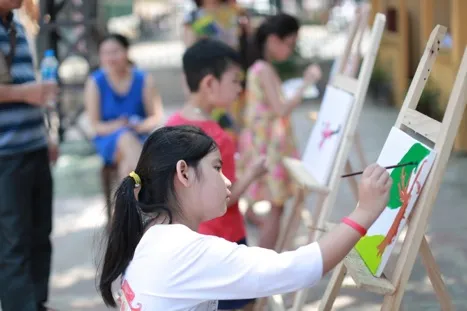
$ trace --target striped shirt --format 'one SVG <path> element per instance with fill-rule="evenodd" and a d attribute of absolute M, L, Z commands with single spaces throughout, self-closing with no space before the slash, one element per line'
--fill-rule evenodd
<path fill-rule="evenodd" d="M 47 133 L 44 120 L 44 114 L 42 108 L 25 103 L 0 103 L 0 156 L 12 155 L 22 153 L 34 151 L 43 148 L 47 146 Z M 24 27 L 19 22 L 16 17 L 11 20 L 15 24 L 16 30 L 16 48 L 11 67 L 10 73 L 14 84 L 20 84 L 36 80 L 32 56 L 28 44 Z M 10 48 L 10 39 L 7 27 L 0 18 L 0 50 L 4 55 L 8 55 Z M 11 19 L 14 14 L 10 14 Z"/>

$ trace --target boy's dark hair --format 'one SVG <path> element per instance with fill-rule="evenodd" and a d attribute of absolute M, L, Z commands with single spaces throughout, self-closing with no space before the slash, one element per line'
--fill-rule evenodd
<path fill-rule="evenodd" d="M 231 65 L 236 65 L 240 66 L 241 62 L 239 53 L 225 43 L 215 39 L 200 39 L 185 51 L 183 58 L 183 69 L 188 87 L 191 92 L 198 92 L 201 81 L 207 76 L 212 75 L 219 80 L 222 76 Z"/>
<path fill-rule="evenodd" d="M 264 51 L 265 45 L 267 40 L 270 35 L 275 35 L 282 39 L 290 35 L 294 34 L 298 32 L 300 27 L 300 23 L 298 19 L 288 14 L 284 13 L 279 14 L 267 17 L 261 24 L 256 31 L 253 40 L 252 48 L 248 64 L 251 65 L 258 59 L 264 59 Z"/>
<path fill-rule="evenodd" d="M 160 217 L 168 223 L 172 223 L 172 215 L 181 214 L 174 186 L 174 180 L 176 173 L 176 165 L 179 160 L 184 160 L 188 165 L 197 169 L 199 162 L 207 155 L 218 148 L 214 140 L 200 129 L 193 126 L 176 126 L 172 127 L 163 127 L 153 132 L 146 141 L 143 147 L 135 172 L 140 177 L 141 185 L 138 194 L 138 199 L 135 198 L 135 180 L 129 176 L 123 179 L 115 194 L 115 206 L 111 221 L 99 284 L 99 290 L 106 305 L 115 307 L 116 303 L 112 294 L 112 284 L 125 270 L 132 259 L 136 248 L 145 231 L 145 225 Z"/>

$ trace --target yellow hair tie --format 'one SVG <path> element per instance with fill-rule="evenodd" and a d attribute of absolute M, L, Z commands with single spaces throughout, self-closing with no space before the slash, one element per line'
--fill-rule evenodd
<path fill-rule="evenodd" d="M 141 185 L 141 180 L 138 174 L 133 171 L 128 175 L 134 179 L 136 185 Z"/>

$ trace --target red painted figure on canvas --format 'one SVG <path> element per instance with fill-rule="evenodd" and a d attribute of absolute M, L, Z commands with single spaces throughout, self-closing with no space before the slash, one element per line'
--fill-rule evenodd
<path fill-rule="evenodd" d="M 330 128 L 330 124 L 329 122 L 325 122 L 324 128 L 321 133 L 322 135 L 322 139 L 319 145 L 319 149 L 321 149 L 325 141 L 329 139 L 334 135 L 339 133 L 341 128 L 340 124 L 339 127 L 335 130 L 331 130 Z"/>

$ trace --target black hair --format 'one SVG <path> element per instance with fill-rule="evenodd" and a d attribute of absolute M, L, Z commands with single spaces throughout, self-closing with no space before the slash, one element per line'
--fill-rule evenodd
<path fill-rule="evenodd" d="M 135 196 L 135 180 L 129 176 L 123 179 L 115 194 L 115 202 L 114 211 L 111 219 L 106 248 L 100 277 L 99 290 L 106 305 L 115 307 L 116 303 L 112 294 L 112 284 L 125 270 L 132 259 L 136 248 L 143 235 L 146 225 L 156 219 L 171 223 L 174 214 L 181 214 L 175 191 L 174 180 L 176 173 L 176 165 L 179 160 L 184 160 L 188 165 L 196 169 L 200 161 L 207 155 L 218 148 L 214 140 L 200 129 L 193 126 L 176 126 L 174 127 L 163 127 L 153 132 L 148 138 L 144 144 L 135 172 L 141 178 L 141 185 L 138 194 L 138 200 Z"/>
<path fill-rule="evenodd" d="M 122 47 L 126 50 L 128 50 L 130 47 L 130 42 L 128 38 L 120 34 L 115 33 L 112 33 L 108 34 L 101 39 L 99 43 L 99 47 L 105 42 L 111 40 L 115 41 Z M 131 65 L 134 65 L 134 62 L 132 60 L 128 59 L 128 63 Z"/>
<path fill-rule="evenodd" d="M 100 40 L 99 45 L 100 46 L 105 42 L 110 40 L 114 40 L 115 41 L 125 49 L 129 49 L 130 45 L 130 42 L 128 38 L 120 34 L 114 33 L 110 33 L 105 36 Z"/>
<path fill-rule="evenodd" d="M 203 6 L 203 0 L 194 0 L 194 2 L 198 9 L 199 8 Z M 221 0 L 220 3 L 226 3 L 229 1 L 227 0 Z"/>
<path fill-rule="evenodd" d="M 298 19 L 288 14 L 284 13 L 280 13 L 276 15 L 269 16 L 262 22 L 256 31 L 253 40 L 253 50 L 249 53 L 251 53 L 249 65 L 253 64 L 257 59 L 264 59 L 264 53 L 265 45 L 267 40 L 270 35 L 275 35 L 281 39 L 283 39 L 292 34 L 298 33 L 300 27 L 300 23 Z"/>
<path fill-rule="evenodd" d="M 183 56 L 183 69 L 188 87 L 191 92 L 198 92 L 201 81 L 208 75 L 212 75 L 219 80 L 230 66 L 235 65 L 241 66 L 241 59 L 238 52 L 228 45 L 218 40 L 214 39 L 203 38 L 199 40 L 186 50 Z"/>

